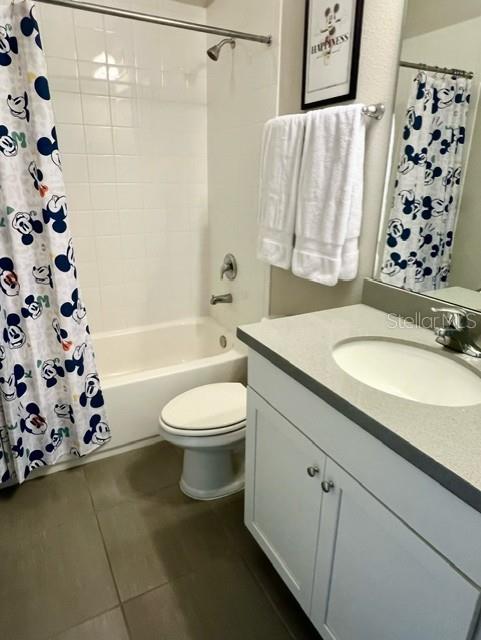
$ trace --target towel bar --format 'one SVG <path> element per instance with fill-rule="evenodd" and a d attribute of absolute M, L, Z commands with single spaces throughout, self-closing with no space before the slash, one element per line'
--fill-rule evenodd
<path fill-rule="evenodd" d="M 383 103 L 374 104 L 365 106 L 362 110 L 363 114 L 375 119 L 380 120 L 383 118 L 386 109 Z"/>

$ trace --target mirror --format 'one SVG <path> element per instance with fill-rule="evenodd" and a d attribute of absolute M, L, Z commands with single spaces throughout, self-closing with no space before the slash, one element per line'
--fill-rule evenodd
<path fill-rule="evenodd" d="M 387 175 L 386 195 L 381 227 L 374 278 L 380 282 L 469 308 L 481 310 L 481 126 L 480 84 L 481 72 L 481 0 L 408 0 L 404 27 L 396 98 L 390 159 Z"/>

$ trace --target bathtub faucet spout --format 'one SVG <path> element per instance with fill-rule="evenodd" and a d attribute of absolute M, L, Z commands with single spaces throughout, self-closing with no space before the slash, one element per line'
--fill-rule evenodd
<path fill-rule="evenodd" d="M 225 294 L 223 295 L 212 295 L 210 300 L 210 304 L 212 305 L 216 305 L 222 303 L 224 304 L 233 302 L 233 298 L 231 294 Z"/>

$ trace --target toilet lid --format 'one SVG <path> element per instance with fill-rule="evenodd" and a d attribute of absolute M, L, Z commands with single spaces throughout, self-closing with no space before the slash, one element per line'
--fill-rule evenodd
<path fill-rule="evenodd" d="M 217 383 L 197 387 L 179 395 L 165 405 L 161 413 L 161 419 L 167 425 L 177 429 L 196 430 L 212 430 L 230 426 L 246 421 L 246 388 L 240 383 Z"/>

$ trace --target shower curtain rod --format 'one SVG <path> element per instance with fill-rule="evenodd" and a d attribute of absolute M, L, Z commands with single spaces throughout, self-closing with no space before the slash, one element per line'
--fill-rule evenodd
<path fill-rule="evenodd" d="M 431 71 L 440 73 L 444 73 L 464 78 L 471 79 L 474 77 L 474 73 L 466 71 L 460 69 L 440 67 L 436 66 L 429 65 L 422 63 L 414 63 L 405 61 L 401 61 L 399 66 L 403 67 L 417 69 L 427 71 Z"/>
<path fill-rule="evenodd" d="M 213 34 L 228 38 L 240 39 L 263 43 L 269 45 L 272 43 L 272 35 L 265 36 L 216 27 L 180 20 L 172 19 L 130 10 L 104 6 L 88 2 L 81 2 L 74 0 L 36 0 L 39 2 L 51 5 L 82 10 L 116 17 L 127 18 L 159 25 Z"/>

